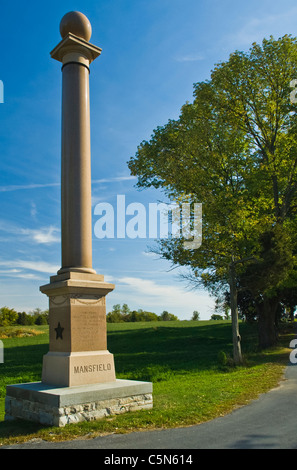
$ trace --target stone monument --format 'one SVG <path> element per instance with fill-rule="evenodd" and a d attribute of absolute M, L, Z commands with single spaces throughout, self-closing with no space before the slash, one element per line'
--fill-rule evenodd
<path fill-rule="evenodd" d="M 56 276 L 50 277 L 50 283 L 40 287 L 41 292 L 49 296 L 49 352 L 43 357 L 42 382 L 7 386 L 6 407 L 6 419 L 21 418 L 51 425 L 63 426 L 68 423 L 99 418 L 110 414 L 152 407 L 152 383 L 116 379 L 114 357 L 107 349 L 106 318 L 105 296 L 114 289 L 114 285 L 104 282 L 104 275 L 98 275 L 92 267 L 91 165 L 89 83 L 90 64 L 101 54 L 101 49 L 89 42 L 92 31 L 91 25 L 86 16 L 79 12 L 69 12 L 61 19 L 60 28 L 62 40 L 51 53 L 52 58 L 62 63 L 62 147 L 61 192 L 62 265 Z"/>
<path fill-rule="evenodd" d="M 57 275 L 52 277 L 50 284 L 39 289 L 49 297 L 50 321 L 50 351 L 44 358 L 42 381 L 49 384 L 69 386 L 91 383 L 115 381 L 115 374 L 113 357 L 107 350 L 105 296 L 114 289 L 113 285 L 105 283 L 103 275 L 97 275 L 92 266 L 91 174 L 90 135 L 89 64 L 101 54 L 101 49 L 89 43 L 92 31 L 89 20 L 80 12 L 70 12 L 63 17 L 60 26 L 62 40 L 51 53 L 51 57 L 62 63 L 62 147 L 61 194 L 62 266 Z"/>

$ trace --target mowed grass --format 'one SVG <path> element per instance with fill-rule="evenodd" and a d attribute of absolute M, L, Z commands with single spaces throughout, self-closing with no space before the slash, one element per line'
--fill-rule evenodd
<path fill-rule="evenodd" d="M 244 405 L 261 394 L 278 385 L 289 360 L 289 343 L 295 336 L 293 329 L 288 326 L 282 329 L 279 347 L 263 352 L 257 352 L 257 334 L 256 325 L 241 324 L 242 345 L 245 362 L 244 366 L 234 367 L 231 360 L 228 365 L 222 365 L 218 360 L 218 353 L 223 350 L 227 355 L 232 356 L 232 336 L 231 323 L 226 321 L 179 321 L 175 322 L 163 322 L 108 324 L 108 349 L 115 355 L 116 378 L 152 381 L 154 406 L 152 410 L 146 410 L 109 417 L 96 421 L 68 425 L 64 428 L 45 427 L 37 424 L 22 421 L 4 422 L 4 402 L 7 384 L 39 381 L 41 377 L 43 355 L 48 352 L 48 330 L 46 326 L 34 327 L 35 336 L 12 336 L 2 339 L 4 346 L 4 363 L 0 365 L 0 444 L 22 442 L 34 438 L 49 440 L 73 439 L 84 436 L 91 437 L 102 434 L 185 426 L 201 423 L 227 413 L 236 407 Z"/>

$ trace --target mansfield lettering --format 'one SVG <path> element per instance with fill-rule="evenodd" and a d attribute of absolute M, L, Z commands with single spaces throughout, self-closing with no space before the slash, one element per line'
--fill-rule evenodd
<path fill-rule="evenodd" d="M 110 371 L 111 369 L 111 365 L 110 363 L 104 364 L 100 363 L 102 364 L 92 364 L 88 365 L 74 366 L 74 372 L 75 374 L 80 373 L 89 373 L 103 371 Z"/>

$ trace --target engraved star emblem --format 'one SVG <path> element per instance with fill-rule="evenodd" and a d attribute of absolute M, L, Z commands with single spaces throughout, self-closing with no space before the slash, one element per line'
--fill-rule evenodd
<path fill-rule="evenodd" d="M 61 326 L 59 321 L 58 326 L 59 327 L 55 328 L 56 334 L 56 339 L 61 338 L 59 339 L 63 339 L 62 333 L 63 333 L 64 328 L 62 327 Z"/>

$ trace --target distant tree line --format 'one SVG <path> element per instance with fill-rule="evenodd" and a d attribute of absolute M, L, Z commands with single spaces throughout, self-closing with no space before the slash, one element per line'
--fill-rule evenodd
<path fill-rule="evenodd" d="M 107 313 L 106 319 L 108 323 L 138 322 L 163 321 L 176 321 L 180 319 L 176 315 L 172 314 L 165 310 L 159 315 L 153 312 L 145 311 L 141 309 L 135 310 L 130 310 L 127 304 L 120 305 L 120 304 L 113 305 L 112 312 Z M 217 314 L 213 314 L 210 318 L 210 320 L 226 320 L 230 319 L 230 316 L 226 310 L 224 316 Z M 191 319 L 193 321 L 200 321 L 200 312 L 194 309 Z"/>
<path fill-rule="evenodd" d="M 120 305 L 120 304 L 113 305 L 112 312 L 107 313 L 106 318 L 108 323 L 139 322 L 164 321 L 176 321 L 180 320 L 177 316 L 165 310 L 159 315 L 158 314 L 140 309 L 131 311 L 127 304 Z M 45 325 L 49 324 L 49 311 L 47 310 L 42 311 L 39 307 L 27 313 L 25 312 L 18 312 L 14 309 L 5 306 L 0 309 L 0 327 L 19 325 Z M 210 320 L 220 320 L 229 319 L 228 314 L 223 315 L 213 314 L 210 318 Z M 192 315 L 191 320 L 200 321 L 200 313 L 196 309 Z"/>
<path fill-rule="evenodd" d="M 0 326 L 23 325 L 44 325 L 48 324 L 48 320 L 49 314 L 48 310 L 42 311 L 39 307 L 29 313 L 23 312 L 18 312 L 15 310 L 9 308 L 5 306 L 0 309 Z"/>
<path fill-rule="evenodd" d="M 163 321 L 175 321 L 179 318 L 165 310 L 164 310 L 161 315 L 157 315 L 156 313 L 145 311 L 141 309 L 135 310 L 130 310 L 127 304 L 119 305 L 121 304 L 117 304 L 113 306 L 112 311 L 107 314 L 106 318 L 108 323 L 138 322 Z"/>

